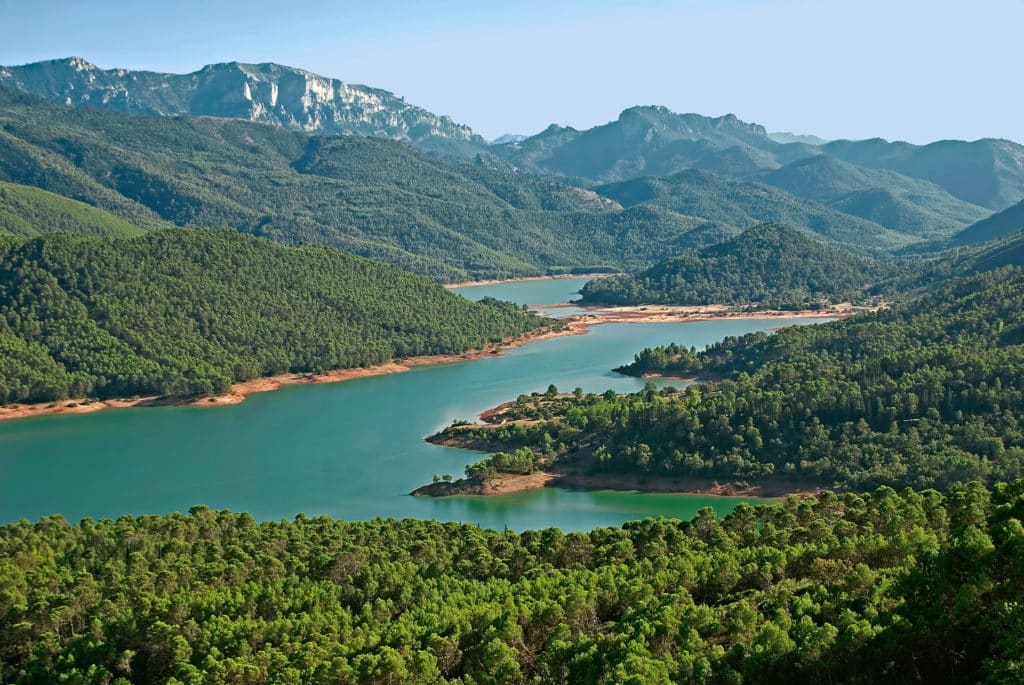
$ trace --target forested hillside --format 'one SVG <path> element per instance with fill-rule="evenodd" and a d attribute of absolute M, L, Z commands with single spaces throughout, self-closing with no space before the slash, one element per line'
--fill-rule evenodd
<path fill-rule="evenodd" d="M 0 401 L 42 401 L 75 397 L 123 397 L 148 394 L 199 395 L 224 392 L 234 382 L 269 374 L 367 366 L 406 356 L 459 353 L 554 323 L 522 312 L 510 305 L 472 303 L 425 279 L 389 266 L 321 247 L 287 247 L 232 232 L 170 229 L 135 238 L 115 240 L 58 234 L 19 243 L 7 240 L 0 248 Z"/>
<path fill-rule="evenodd" d="M 400 142 L 370 138 L 320 138 L 241 120 L 138 116 L 98 110 L 69 108 L 0 87 L 0 180 L 30 185 L 99 207 L 141 225 L 168 222 L 186 227 L 231 229 L 291 244 L 302 242 L 334 246 L 444 281 L 543 274 L 553 271 L 642 268 L 665 256 L 733 234 L 734 229 L 667 210 L 639 208 L 627 210 L 564 182 L 538 179 L 513 171 L 450 164 L 427 157 Z"/>
<path fill-rule="evenodd" d="M 899 173 L 933 182 L 961 200 L 994 210 L 1002 210 L 1024 197 L 1024 146 L 1005 139 L 982 139 L 974 141 L 944 140 L 920 146 L 898 141 L 893 142 L 877 139 L 854 141 L 843 140 L 830 142 L 820 148 L 826 154 L 864 167 L 893 170 Z"/>
<path fill-rule="evenodd" d="M 595 190 L 627 207 L 649 204 L 692 216 L 699 216 L 745 229 L 763 223 L 783 223 L 812 232 L 860 251 L 883 250 L 900 247 L 918 241 L 917 237 L 891 230 L 880 225 L 795 196 L 766 184 L 727 180 L 702 171 L 691 170 L 664 177 L 648 177 L 599 186 Z"/>
<path fill-rule="evenodd" d="M 545 173 L 602 182 L 610 182 L 645 176 L 674 174 L 684 169 L 696 168 L 731 177 L 739 177 L 767 168 L 777 168 L 780 160 L 793 161 L 813 153 L 814 148 L 803 144 L 783 145 L 770 139 L 762 126 L 741 121 L 733 115 L 708 117 L 693 113 L 677 114 L 664 107 L 638 106 L 623 110 L 616 120 L 582 131 L 553 124 L 544 131 L 521 141 L 494 148 L 495 152 L 520 167 Z"/>
<path fill-rule="evenodd" d="M 1000 212 L 994 214 L 962 230 L 950 238 L 950 244 L 957 246 L 971 245 L 998 239 L 1024 230 L 1024 199 L 1022 201 Z"/>
<path fill-rule="evenodd" d="M 696 477 L 755 483 L 777 478 L 797 483 L 858 490 L 881 485 L 943 488 L 958 480 L 977 479 L 989 482 L 1020 477 L 1024 471 L 1024 312 L 1024 269 L 1010 267 L 962 279 L 928 296 L 889 309 L 824 325 L 788 327 L 770 335 L 762 333 L 727 339 L 701 352 L 679 346 L 642 351 L 623 372 L 634 374 L 661 373 L 722 379 L 679 392 L 647 390 L 638 394 L 569 396 L 547 401 L 518 400 L 504 416 L 511 422 L 499 427 L 453 426 L 445 432 L 465 446 L 497 444 L 509 451 L 525 446 L 534 468 L 645 476 Z M 544 419 L 516 424 L 515 419 Z"/>
<path fill-rule="evenodd" d="M 940 251 L 905 258 L 892 264 L 889 276 L 881 280 L 871 288 L 871 292 L 877 294 L 897 295 L 901 297 L 908 297 L 925 292 L 960 277 L 1007 266 L 1024 266 L 1024 229 L 996 240 L 972 245 L 948 247 Z"/>
<path fill-rule="evenodd" d="M 0 182 L 0 232 L 23 238 L 59 231 L 112 237 L 140 235 L 146 231 L 137 224 L 93 206 L 29 186 Z"/>
<path fill-rule="evenodd" d="M 1016 683 L 1024 665 L 1024 482 L 987 489 L 978 484 L 956 485 L 948 493 L 878 490 L 872 494 L 794 498 L 766 508 L 742 505 L 722 520 L 707 509 L 690 522 L 650 519 L 586 533 L 489 531 L 466 525 L 408 520 L 347 523 L 320 518 L 257 524 L 249 515 L 195 508 L 190 514 L 67 523 L 58 517 L 0 527 L 0 680 L 14 684 L 45 682 L 178 683 L 619 683 L 641 685 L 675 683 Z"/>
<path fill-rule="evenodd" d="M 797 309 L 818 306 L 827 301 L 837 302 L 863 298 L 868 287 L 890 270 L 889 266 L 840 251 L 791 228 L 780 225 L 763 225 L 746 230 L 742 235 L 702 249 L 689 252 L 634 275 L 615 276 L 592 280 L 582 290 L 582 302 L 588 304 L 668 304 L 677 305 L 740 304 L 771 308 Z"/>
<path fill-rule="evenodd" d="M 936 184 L 887 170 L 857 166 L 828 155 L 818 154 L 794 162 L 760 176 L 760 180 L 798 196 L 862 218 L 900 232 L 925 238 L 946 237 L 988 215 L 990 210 L 958 199 Z"/>

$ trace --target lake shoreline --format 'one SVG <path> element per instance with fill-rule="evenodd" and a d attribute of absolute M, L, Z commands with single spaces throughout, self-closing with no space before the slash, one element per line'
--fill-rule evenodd
<path fill-rule="evenodd" d="M 689 494 L 722 497 L 763 498 L 767 499 L 782 498 L 792 495 L 809 496 L 819 494 L 825 488 L 795 481 L 775 480 L 741 486 L 731 483 L 722 483 L 714 479 L 693 477 L 675 478 L 628 474 L 584 474 L 572 472 L 542 471 L 526 475 L 503 474 L 493 479 L 466 478 L 448 482 L 442 481 L 425 485 L 413 490 L 409 495 L 421 497 L 444 497 L 467 496 L 494 497 L 544 488 L 557 488 L 567 490 L 601 491 L 676 494 Z"/>
<path fill-rule="evenodd" d="M 843 318 L 867 309 L 843 308 L 797 311 L 767 310 L 748 312 L 732 310 L 722 304 L 702 307 L 640 306 L 636 307 L 609 307 L 588 309 L 588 313 L 562 318 L 567 326 L 557 330 L 543 329 L 477 350 L 458 354 L 421 356 L 392 361 L 376 366 L 334 370 L 323 374 L 303 373 L 289 373 L 262 377 L 233 384 L 230 392 L 223 395 L 186 398 L 151 396 L 99 400 L 86 398 L 75 398 L 56 402 L 16 403 L 0 408 L 0 421 L 24 419 L 38 416 L 86 414 L 113 408 L 185 406 L 194 407 L 214 407 L 238 404 L 251 394 L 276 390 L 286 385 L 331 383 L 408 371 L 415 367 L 461 362 L 502 355 L 506 350 L 517 348 L 529 343 L 566 336 L 587 334 L 591 326 L 612 323 L 683 323 L 713 320 L 744 319 L 766 320 L 778 318 Z"/>
<path fill-rule="evenodd" d="M 514 283 L 535 281 L 558 280 L 582 278 L 595 279 L 618 275 L 623 275 L 619 273 L 613 273 L 602 272 L 598 273 L 570 274 L 560 274 L 540 276 L 532 276 L 516 277 L 508 279 L 488 279 L 473 281 L 467 281 L 455 283 L 442 284 L 444 288 L 451 289 L 467 287 L 500 285 L 510 283 Z"/>
<path fill-rule="evenodd" d="M 796 310 L 742 310 L 723 305 L 680 306 L 668 305 L 602 306 L 590 306 L 574 303 L 571 305 L 583 308 L 587 313 L 572 317 L 567 317 L 563 320 L 582 318 L 597 323 L 673 323 L 728 319 L 733 320 L 752 319 L 757 320 L 821 318 L 837 319 L 846 318 L 857 314 L 876 311 L 879 307 L 858 307 L 846 302 L 820 309 Z"/>
<path fill-rule="evenodd" d="M 152 407 L 213 407 L 233 405 L 243 402 L 248 395 L 277 390 L 287 385 L 332 383 L 410 371 L 415 367 L 455 363 L 502 355 L 508 350 L 517 348 L 529 343 L 563 336 L 585 334 L 586 330 L 578 326 L 569 325 L 562 329 L 545 328 L 492 345 L 458 354 L 416 356 L 387 362 L 381 365 L 334 370 L 323 373 L 288 373 L 262 377 L 233 384 L 230 392 L 222 395 L 190 397 L 144 396 L 128 398 L 93 399 L 77 398 L 52 402 L 30 403 L 14 403 L 0 408 L 0 421 L 51 415 L 69 415 L 86 414 L 113 408 Z"/>

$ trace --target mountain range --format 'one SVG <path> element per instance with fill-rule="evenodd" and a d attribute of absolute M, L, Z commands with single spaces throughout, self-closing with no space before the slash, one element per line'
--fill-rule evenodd
<path fill-rule="evenodd" d="M 245 121 L 218 118 L 141 116 L 88 108 L 67 108 L 0 85 L 0 181 L 38 188 L 103 210 L 146 229 L 164 226 L 229 229 L 289 244 L 308 242 L 336 247 L 444 281 L 542 274 L 557 271 L 640 268 L 665 255 L 716 241 L 735 233 L 735 228 L 651 206 L 624 209 L 615 202 L 561 180 L 449 162 L 426 155 L 401 142 L 367 137 L 321 137 Z M 30 212 L 24 204 L 8 207 L 8 213 Z M 47 223 L 35 222 L 35 231 L 50 230 Z"/>
<path fill-rule="evenodd" d="M 307 71 L 272 63 L 250 64 L 235 62 L 208 65 L 193 73 L 183 75 L 121 69 L 102 69 L 83 59 L 75 57 L 0 68 L 0 83 L 67 105 L 96 107 L 137 114 L 207 116 L 243 119 L 280 126 L 286 129 L 326 135 L 363 135 L 411 141 L 425 148 L 447 148 L 460 145 L 483 146 L 487 142 L 463 125 L 410 104 L 391 92 L 313 74 Z"/>
<path fill-rule="evenodd" d="M 86 233 L 124 233 L 112 217 L 146 230 L 171 225 L 233 229 L 286 243 L 315 242 L 390 262 L 442 281 L 589 269 L 641 269 L 688 249 L 698 249 L 766 222 L 783 223 L 851 249 L 876 255 L 902 250 L 925 251 L 996 238 L 1013 230 L 1015 213 L 978 224 L 1024 198 L 1024 147 L 1007 140 L 943 141 L 922 146 L 881 140 L 833 141 L 772 132 L 731 115 L 709 117 L 652 106 L 629 107 L 615 121 L 583 131 L 554 124 L 535 136 L 506 135 L 491 144 L 468 127 L 415 106 L 387 91 L 348 83 L 277 64 L 216 63 L 186 75 L 99 68 L 81 58 L 69 58 L 0 69 L 0 181 L 7 182 L 1 229 L 22 237 L 64 226 Z M 30 222 L 61 203 L 26 187 L 41 189 L 107 212 L 112 216 L 84 215 L 81 207 L 60 206 L 80 218 Z"/>
<path fill-rule="evenodd" d="M 675 113 L 662 106 L 638 106 L 624 110 L 615 121 L 583 131 L 554 124 L 534 136 L 506 135 L 491 144 L 468 127 L 415 106 L 389 91 L 345 82 L 275 63 L 249 64 L 234 62 L 208 65 L 195 72 L 183 75 L 121 69 L 101 69 L 81 58 L 75 57 L 0 68 L 0 83 L 65 105 L 97 107 L 136 114 L 209 116 L 245 119 L 318 135 L 363 135 L 405 140 L 428 152 L 470 158 L 486 149 L 520 169 L 581 179 L 594 184 L 655 175 L 666 175 L 693 168 L 735 178 L 761 174 L 809 157 L 824 155 L 868 169 L 885 170 L 935 184 L 959 200 L 994 211 L 1004 209 L 1024 197 L 1024 146 L 1007 140 L 941 141 L 922 146 L 880 139 L 827 141 L 813 136 L 769 132 L 760 125 L 745 122 L 730 114 L 719 117 Z M 871 205 L 871 197 L 853 201 Z M 874 190 L 861 184 L 853 190 Z M 893 199 L 881 196 L 883 207 Z"/>

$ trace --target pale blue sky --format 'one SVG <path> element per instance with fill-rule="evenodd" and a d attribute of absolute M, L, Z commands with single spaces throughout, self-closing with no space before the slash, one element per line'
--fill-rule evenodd
<path fill-rule="evenodd" d="M 874 136 L 923 142 L 944 138 L 1004 137 L 1024 142 L 1021 30 L 1024 25 L 1024 0 L 930 0 L 721 0 L 635 1 L 522 0 L 499 5 L 481 0 L 249 1 L 0 0 L 0 65 L 76 55 L 102 66 L 185 72 L 220 61 L 274 61 L 345 80 L 391 90 L 432 111 L 448 115 L 491 138 L 506 132 L 535 133 L 552 122 L 583 128 L 614 119 L 624 107 L 658 103 L 676 111 L 718 115 L 730 112 L 771 129 L 859 139 Z"/>

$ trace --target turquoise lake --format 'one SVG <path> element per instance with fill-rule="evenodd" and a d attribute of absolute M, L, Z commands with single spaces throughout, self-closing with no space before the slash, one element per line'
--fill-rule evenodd
<path fill-rule="evenodd" d="M 249 512 L 260 520 L 325 515 L 354 521 L 390 516 L 465 521 L 492 528 L 528 529 L 555 526 L 568 530 L 584 530 L 648 516 L 690 517 L 707 505 L 724 514 L 742 500 L 707 496 L 547 489 L 497 497 L 415 498 L 406 494 L 438 473 L 461 474 L 465 465 L 480 458 L 474 453 L 430 445 L 422 439 L 458 418 L 474 419 L 482 410 L 554 383 L 561 389 L 632 391 L 643 387 L 643 381 L 610 372 L 643 347 L 674 342 L 701 347 L 730 335 L 825 319 L 775 319 L 656 324 L 608 324 L 592 327 L 590 334 L 538 341 L 493 358 L 413 369 L 409 372 L 329 384 L 295 386 L 249 396 L 242 404 L 228 406 L 113 409 L 85 415 L 49 416 L 0 423 L 0 523 L 59 513 L 70 520 L 185 511 L 194 504 Z M 463 289 L 472 299 L 489 295 L 528 304 L 550 304 L 568 299 L 587 279 L 559 279 Z"/>

